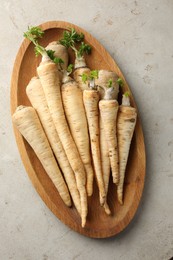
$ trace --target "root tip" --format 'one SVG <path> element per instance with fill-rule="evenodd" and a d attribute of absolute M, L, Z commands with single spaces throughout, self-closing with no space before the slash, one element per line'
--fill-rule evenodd
<path fill-rule="evenodd" d="M 105 197 L 101 196 L 100 197 L 100 205 L 103 206 L 104 206 L 105 201 Z"/>
<path fill-rule="evenodd" d="M 72 203 L 71 200 L 66 203 L 66 204 L 68 207 L 72 207 Z"/>
<path fill-rule="evenodd" d="M 123 205 L 123 201 L 122 198 L 118 198 L 119 203 L 122 205 Z"/>
<path fill-rule="evenodd" d="M 82 225 L 81 223 L 82 227 L 83 228 L 84 228 L 86 223 L 86 218 L 85 218 L 83 219 L 82 220 Z"/>
<path fill-rule="evenodd" d="M 88 198 L 89 197 L 91 197 L 93 193 L 92 189 L 91 191 L 87 191 Z"/>
<path fill-rule="evenodd" d="M 119 184 L 119 179 L 114 177 L 113 179 L 113 183 L 117 185 Z"/>
<path fill-rule="evenodd" d="M 109 207 L 107 203 L 105 201 L 104 208 L 105 212 L 107 215 L 111 215 L 111 212 Z"/>

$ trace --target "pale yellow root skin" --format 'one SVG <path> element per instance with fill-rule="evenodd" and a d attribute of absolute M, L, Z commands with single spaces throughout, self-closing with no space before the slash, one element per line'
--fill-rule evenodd
<path fill-rule="evenodd" d="M 52 42 L 51 42 L 47 45 L 46 50 L 53 50 L 54 52 L 54 56 L 58 58 L 60 58 L 65 62 L 61 65 L 64 70 L 66 70 L 68 66 L 69 56 L 68 57 L 68 52 L 66 47 L 60 44 L 55 41 L 54 41 Z"/>
<path fill-rule="evenodd" d="M 105 135 L 105 131 L 104 130 L 102 118 L 100 116 L 99 124 L 100 122 L 100 145 L 101 157 L 101 161 L 103 176 L 104 183 L 105 187 L 105 191 L 106 195 L 105 200 L 104 207 L 106 214 L 110 215 L 111 213 L 110 209 L 107 203 L 107 195 L 109 183 L 110 173 L 111 168 L 110 164 L 109 151 Z"/>
<path fill-rule="evenodd" d="M 120 178 L 119 183 L 117 188 L 117 192 L 118 200 L 120 204 L 123 204 L 123 189 L 125 174 L 128 157 L 132 138 L 134 131 L 136 123 L 137 114 L 135 108 L 131 107 L 120 106 L 119 109 L 117 124 L 118 143 L 119 151 L 119 164 Z"/>
<path fill-rule="evenodd" d="M 86 175 L 85 170 L 78 151 L 74 141 L 72 137 L 66 120 L 63 106 L 62 101 L 60 87 L 61 83 L 60 80 L 55 63 L 51 62 L 42 62 L 37 70 L 46 98 L 49 109 L 58 134 L 70 164 L 75 174 L 76 181 L 80 196 L 81 202 L 81 209 L 82 227 L 84 227 L 86 222 L 86 218 L 88 210 L 87 203 L 86 180 Z"/>
<path fill-rule="evenodd" d="M 100 139 L 99 134 L 100 136 L 99 129 L 99 111 L 98 107 L 99 97 L 99 92 L 95 90 L 84 90 L 83 94 L 83 98 L 85 109 L 87 116 L 87 118 L 89 129 L 90 138 L 92 155 L 94 166 L 95 174 L 99 191 L 100 201 L 100 205 L 104 205 L 105 199 L 106 193 L 105 195 L 105 190 L 103 177 L 101 165 L 101 161 L 100 144 Z"/>
<path fill-rule="evenodd" d="M 83 103 L 83 93 L 76 82 L 74 81 L 70 81 L 62 85 L 61 90 L 62 88 L 62 96 L 64 108 L 66 116 L 70 129 L 72 135 L 84 165 L 87 176 L 87 192 L 88 196 L 91 196 L 93 192 L 93 181 L 94 173 L 93 168 L 91 162 L 90 143 L 86 116 L 85 109 Z"/>
<path fill-rule="evenodd" d="M 106 214 L 110 215 L 111 213 L 111 212 L 107 203 L 107 195 L 109 183 L 110 173 L 111 168 L 110 163 L 109 152 L 108 145 L 106 140 L 104 128 L 102 119 L 101 116 L 99 121 L 100 127 L 100 142 L 101 160 L 102 170 L 104 183 L 106 196 L 105 199 L 104 207 Z"/>
<path fill-rule="evenodd" d="M 66 205 L 70 207 L 71 205 L 71 199 L 69 194 L 68 189 L 62 176 L 59 168 L 55 159 L 47 138 L 44 132 L 35 109 L 31 107 L 19 106 L 16 110 L 12 117 L 13 122 L 19 131 L 27 141 L 35 152 L 37 156 L 42 164 L 45 170 L 57 189 L 62 199 Z"/>
<path fill-rule="evenodd" d="M 26 88 L 26 92 L 29 99 L 32 105 L 36 110 L 40 120 L 48 139 L 52 149 L 60 167 L 66 181 L 68 187 L 75 206 L 80 215 L 81 208 L 80 203 L 80 198 L 75 178 L 74 173 L 70 165 L 62 145 L 58 135 L 54 124 L 49 111 L 43 88 L 40 81 L 38 77 L 33 77 Z"/>
<path fill-rule="evenodd" d="M 116 131 L 117 119 L 117 115 L 119 106 L 117 101 L 115 100 L 101 100 L 99 103 L 99 107 L 101 116 L 103 123 L 105 134 L 106 140 L 108 145 L 109 153 L 110 160 L 112 173 L 113 181 L 114 183 L 118 184 L 119 180 L 119 169 L 118 150 L 117 135 Z"/>
<path fill-rule="evenodd" d="M 81 90 L 83 91 L 89 89 L 88 85 L 88 81 L 85 82 L 85 84 L 82 80 L 82 74 L 84 73 L 89 76 L 90 72 L 90 69 L 86 67 L 82 68 L 79 68 L 75 69 L 73 73 L 73 77 L 78 84 Z"/>
<path fill-rule="evenodd" d="M 96 80 L 95 78 L 95 83 L 97 86 L 101 86 L 103 88 L 99 88 L 100 98 L 101 99 L 103 99 L 105 94 L 104 88 L 106 91 L 108 83 L 111 78 L 112 82 L 112 86 L 113 86 L 115 91 L 114 92 L 114 97 L 113 95 L 112 99 L 116 99 L 117 101 L 119 90 L 119 86 L 117 82 L 118 77 L 116 73 L 112 71 L 106 70 L 99 70 L 98 74 L 98 78 Z"/>

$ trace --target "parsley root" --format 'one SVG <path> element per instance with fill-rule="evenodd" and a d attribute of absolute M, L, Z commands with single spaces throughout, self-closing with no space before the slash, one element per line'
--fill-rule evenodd
<path fill-rule="evenodd" d="M 91 149 L 94 167 L 96 179 L 99 191 L 100 203 L 103 207 L 105 200 L 105 190 L 103 177 L 101 163 L 100 143 L 99 118 L 99 111 L 98 107 L 99 99 L 99 93 L 95 88 L 94 80 L 97 76 L 97 72 L 93 70 L 91 74 L 90 72 L 90 89 L 86 90 L 84 90 L 83 95 L 83 100 L 87 117 L 88 124 L 89 128 L 89 132 L 91 145 Z"/>
<path fill-rule="evenodd" d="M 71 132 L 72 135 L 77 147 L 86 171 L 87 176 L 87 192 L 88 196 L 91 196 L 93 192 L 93 174 L 94 176 L 93 168 L 91 163 L 90 146 L 90 142 L 89 138 L 87 121 L 86 116 L 85 109 L 83 103 L 83 95 L 82 91 L 78 86 L 77 84 L 71 77 L 64 75 L 64 78 L 62 79 L 63 83 L 61 88 L 62 90 L 62 96 L 64 108 L 66 116 Z"/>
<path fill-rule="evenodd" d="M 118 174 L 118 155 L 117 146 L 116 125 L 116 121 L 117 105 L 117 101 L 113 100 L 118 96 L 119 87 L 115 81 L 117 79 L 117 75 L 113 72 L 105 70 L 98 71 L 98 78 L 96 78 L 96 81 L 99 86 L 99 92 L 102 99 L 99 103 L 100 113 L 101 114 L 100 121 L 100 140 L 102 160 L 102 165 L 103 175 L 105 187 L 106 197 L 104 207 L 106 213 L 109 214 L 111 213 L 109 207 L 107 203 L 107 195 L 109 183 L 110 171 L 111 168 L 114 169 L 114 179 L 113 177 L 114 182 L 119 181 L 115 179 L 115 175 Z M 112 107 L 111 102 L 114 102 L 113 106 Z M 112 100 L 112 101 L 109 99 L 114 99 Z M 111 76 L 111 78 L 108 77 Z"/>
<path fill-rule="evenodd" d="M 111 212 L 108 205 L 107 201 L 107 197 L 109 182 L 111 168 L 110 163 L 109 153 L 107 141 L 106 141 L 104 128 L 103 123 L 101 116 L 100 116 L 99 120 L 100 134 L 100 146 L 101 158 L 101 162 L 103 177 L 105 188 L 105 194 L 106 192 L 104 207 L 106 214 L 110 215 L 111 213 Z"/>
<path fill-rule="evenodd" d="M 130 148 L 130 146 L 134 131 L 136 123 L 137 115 L 136 109 L 135 108 L 130 106 L 130 101 L 128 92 L 127 92 L 123 95 L 122 104 L 119 108 L 118 118 L 117 125 L 118 142 L 119 152 L 119 162 L 120 178 L 117 189 L 118 200 L 122 205 L 123 203 L 123 187 L 127 162 Z"/>
<path fill-rule="evenodd" d="M 119 107 L 118 103 L 114 98 L 113 100 L 114 92 L 114 88 L 112 85 L 112 80 L 109 80 L 109 85 L 106 90 L 105 93 L 104 99 L 99 102 L 99 104 L 100 112 L 103 123 L 105 135 L 108 147 L 110 160 L 112 173 L 114 183 L 118 184 L 119 178 L 118 150 L 117 137 L 116 131 L 117 119 L 118 107 Z"/>
<path fill-rule="evenodd" d="M 50 146 L 47 138 L 44 132 L 41 124 L 36 112 L 34 108 L 31 107 L 19 106 L 16 110 L 12 117 L 13 122 L 19 131 L 30 145 L 36 154 L 38 158 L 43 166 L 46 172 L 54 184 L 64 202 L 67 206 L 71 206 L 71 201 L 69 193 L 66 185 L 59 168 L 57 164 Z"/>

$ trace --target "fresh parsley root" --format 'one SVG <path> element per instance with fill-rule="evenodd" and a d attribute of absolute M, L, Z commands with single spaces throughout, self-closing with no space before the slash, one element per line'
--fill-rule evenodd
<path fill-rule="evenodd" d="M 45 94 L 46 99 L 55 127 L 65 151 L 70 164 L 74 172 L 78 189 L 79 191 L 81 203 L 81 211 L 82 227 L 85 226 L 88 209 L 87 204 L 86 180 L 86 175 L 84 167 L 77 148 L 75 143 L 70 132 L 66 119 L 62 101 L 61 88 L 61 80 L 58 72 L 57 74 L 57 65 L 52 61 L 48 55 L 46 50 L 42 47 L 40 53 L 44 57 L 45 57 L 37 68 L 37 72 Z M 37 39 L 35 43 L 35 35 L 29 38 L 33 42 L 36 47 L 40 46 L 37 41 Z M 52 57 L 54 53 L 51 52 Z M 42 49 L 43 48 L 43 52 Z"/>
<path fill-rule="evenodd" d="M 65 73 L 62 79 L 63 84 L 61 85 L 63 103 L 66 116 L 68 124 L 70 128 L 71 133 L 77 147 L 83 163 L 86 173 L 86 181 L 87 179 L 86 187 L 88 196 L 91 196 L 93 192 L 93 179 L 94 173 L 91 161 L 90 146 L 90 142 L 89 138 L 87 121 L 86 116 L 85 109 L 83 103 L 83 94 L 82 90 L 78 87 L 78 85 L 75 80 L 68 76 L 68 73 L 70 73 L 72 69 L 72 67 L 70 64 L 67 71 L 67 76 Z"/>
<path fill-rule="evenodd" d="M 102 170 L 101 163 L 100 141 L 99 120 L 99 112 L 98 105 L 100 97 L 99 96 L 99 91 L 98 91 L 96 86 L 95 85 L 95 80 L 98 76 L 98 72 L 99 71 L 95 70 L 90 72 L 89 76 L 88 76 L 84 74 L 82 76 L 83 81 L 89 80 L 89 88 L 83 91 L 83 100 L 85 108 L 88 124 L 89 128 L 89 132 L 91 143 L 91 150 L 93 161 L 97 183 L 99 191 L 100 203 L 103 206 L 105 202 L 105 189 Z"/>
<path fill-rule="evenodd" d="M 24 137 L 33 149 L 35 152 L 45 170 L 57 189 L 62 199 L 66 205 L 70 207 L 71 205 L 71 199 L 66 185 L 52 151 L 47 138 L 41 124 L 37 114 L 34 108 L 33 107 L 19 106 L 16 110 L 12 117 L 13 122 L 19 131 Z"/>
<path fill-rule="evenodd" d="M 119 110 L 117 121 L 117 133 L 118 137 L 119 157 L 119 161 L 120 177 L 117 189 L 118 200 L 120 204 L 123 204 L 123 189 L 125 174 L 126 167 L 129 154 L 130 146 L 135 127 L 136 123 L 137 115 L 136 109 L 130 105 L 129 92 L 125 92 L 123 96 L 122 103 L 122 105 L 120 105 Z"/>
<path fill-rule="evenodd" d="M 119 178 L 119 164 L 118 157 L 117 136 L 116 129 L 117 121 L 117 117 L 119 105 L 118 106 L 118 101 L 114 99 L 115 93 L 114 95 L 115 90 L 113 86 L 112 79 L 109 79 L 107 84 L 107 88 L 105 92 L 104 99 L 100 100 L 99 105 L 100 113 L 103 124 L 105 135 L 106 141 L 108 145 L 109 154 L 111 167 L 113 180 L 114 183 L 118 184 Z"/>

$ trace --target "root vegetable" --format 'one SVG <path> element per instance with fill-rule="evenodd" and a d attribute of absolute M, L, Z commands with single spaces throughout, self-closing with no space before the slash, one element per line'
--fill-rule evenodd
<path fill-rule="evenodd" d="M 71 166 L 75 174 L 78 189 L 80 194 L 81 202 L 81 208 L 82 226 L 84 226 L 86 221 L 87 211 L 87 196 L 85 187 L 86 183 L 86 176 L 83 164 L 80 157 L 79 153 L 72 137 L 66 120 L 63 106 L 62 101 L 60 87 L 61 83 L 57 72 L 56 65 L 52 62 L 45 62 L 47 61 L 41 63 L 37 70 L 41 83 L 43 87 L 47 102 L 50 112 L 56 128 L 58 134 Z"/>
<path fill-rule="evenodd" d="M 55 159 L 52 151 L 46 136 L 44 132 L 41 124 L 34 108 L 31 107 L 19 106 L 16 110 L 12 117 L 13 122 L 19 131 L 24 137 L 33 149 L 43 166 L 46 172 L 54 184 L 58 191 L 62 199 L 67 206 L 71 206 L 71 199 L 66 185 L 62 176 L 59 168 Z"/>
<path fill-rule="evenodd" d="M 62 88 L 61 86 L 62 92 L 62 96 L 64 108 L 66 116 L 71 132 L 72 135 L 77 147 L 83 163 L 84 165 L 87 176 L 87 192 L 88 196 L 91 196 L 93 192 L 93 176 L 94 174 L 92 165 L 91 161 L 90 148 L 90 143 L 86 116 L 85 109 L 83 103 L 83 93 L 82 91 L 74 80 L 65 74 L 64 73 Z"/>
<path fill-rule="evenodd" d="M 87 180 L 87 185 L 86 183 L 88 197 L 89 196 L 91 196 L 93 192 L 93 175 L 94 175 L 92 166 L 91 162 L 90 149 L 90 145 L 88 133 L 88 129 L 85 110 L 83 104 L 83 96 L 82 92 L 77 84 L 73 79 L 68 76 L 69 73 L 64 68 L 62 78 L 63 84 L 61 88 L 62 89 L 62 93 L 63 103 L 67 120 L 70 128 L 70 130 L 80 155 L 85 168 Z M 57 57 L 63 57 L 58 52 L 54 52 L 54 56 Z M 63 48 L 68 49 L 66 47 L 60 44 Z M 49 49 L 50 49 L 50 51 L 52 46 L 50 44 Z M 82 83 L 82 79 L 80 76 L 80 80 Z M 55 49 L 56 48 L 52 49 L 54 51 Z"/>
<path fill-rule="evenodd" d="M 101 163 L 100 145 L 99 130 L 99 111 L 98 107 L 99 97 L 99 92 L 96 90 L 90 89 L 92 90 L 84 90 L 83 95 L 83 99 L 87 117 L 89 129 L 90 138 L 91 144 L 91 148 L 94 166 L 97 183 L 99 191 L 100 200 L 100 204 L 103 205 L 105 201 L 105 190 L 102 172 Z"/>
<path fill-rule="evenodd" d="M 84 124 L 82 127 L 83 122 L 79 119 L 78 124 L 78 129 L 79 127 L 79 121 L 81 124 L 81 130 L 85 132 L 81 135 L 79 130 L 75 130 L 76 123 L 74 123 L 74 119 L 76 121 L 74 113 L 72 118 L 69 105 L 69 101 L 65 101 L 69 95 L 65 94 L 65 90 L 67 91 L 67 87 L 66 85 L 66 90 L 64 87 L 64 94 L 63 96 L 64 100 L 64 104 L 66 111 L 66 113 L 73 137 L 74 138 L 76 143 L 83 162 L 84 164 L 87 175 L 87 192 L 89 196 L 91 196 L 93 192 L 93 169 L 92 169 L 90 157 L 88 152 L 89 148 L 88 143 L 88 139 L 87 135 L 86 135 L 86 129 L 88 132 L 88 128 L 83 128 Z M 64 31 L 63 37 L 59 42 L 67 48 L 71 48 L 74 51 L 75 55 L 75 67 L 74 78 L 78 84 L 79 88 L 83 91 L 84 89 L 88 89 L 88 84 L 83 82 L 82 80 L 82 76 L 83 72 L 84 72 L 89 75 L 90 71 L 86 66 L 85 60 L 83 55 L 85 53 L 89 54 L 91 51 L 91 47 L 83 42 L 81 44 L 78 50 L 76 49 L 75 44 L 80 42 L 83 40 L 84 36 L 83 34 L 78 34 L 73 28 L 69 31 Z M 84 119 L 84 113 L 83 109 L 82 100 L 80 99 L 79 103 L 81 107 L 81 109 L 76 107 L 77 101 L 77 100 L 73 94 L 72 101 L 76 99 L 75 103 L 76 111 L 76 116 L 80 114 L 80 109 Z M 81 142 L 82 138 L 85 144 L 87 144 L 85 153 L 84 148 Z M 79 94 L 78 95 L 79 99 L 80 98 L 82 93 L 76 88 L 75 88 Z M 80 135 L 80 139 L 78 141 L 77 134 Z M 85 136 L 85 141 L 84 138 L 84 134 Z M 86 122 L 85 120 L 85 124 L 86 126 Z"/>
<path fill-rule="evenodd" d="M 102 166 L 102 168 L 105 187 L 106 195 L 107 196 L 109 182 L 110 172 L 110 168 L 112 169 L 113 181 L 118 183 L 118 154 L 117 147 L 116 124 L 116 120 L 118 107 L 117 105 L 117 101 L 111 99 L 117 98 L 117 94 L 119 90 L 117 86 L 115 90 L 115 84 L 111 78 L 106 82 L 108 75 L 115 76 L 116 74 L 112 72 L 102 70 L 98 72 L 98 76 L 100 72 L 100 80 L 99 78 L 100 89 L 99 87 L 100 96 L 103 100 L 99 101 L 100 115 L 100 122 L 101 144 Z M 106 214 L 111 214 L 110 210 L 108 206 L 107 201 L 104 206 Z M 95 80 L 98 81 L 98 79 Z"/>
<path fill-rule="evenodd" d="M 102 120 L 104 128 L 105 135 L 108 147 L 112 173 L 114 183 L 118 184 L 119 178 L 119 173 L 118 154 L 117 137 L 116 132 L 117 118 L 118 108 L 119 106 L 117 101 L 115 100 L 101 100 L 99 103 L 99 107 Z"/>
<path fill-rule="evenodd" d="M 123 204 L 123 189 L 125 174 L 128 158 L 131 142 L 133 135 L 136 123 L 137 115 L 136 109 L 130 106 L 130 102 L 128 93 L 127 92 L 123 95 L 123 99 L 122 104 L 119 108 L 118 118 L 117 125 L 118 142 L 119 152 L 119 162 L 120 178 L 119 183 L 117 189 L 118 200 L 120 204 Z"/>
<path fill-rule="evenodd" d="M 110 173 L 111 168 L 110 163 L 109 152 L 107 142 L 105 136 L 105 132 L 104 130 L 102 118 L 100 117 L 100 136 L 100 144 L 101 158 L 101 162 L 103 177 L 105 187 L 105 191 L 106 195 L 105 200 L 104 207 L 106 214 L 110 215 L 111 213 L 110 209 L 107 202 L 107 196 L 109 183 Z"/>

